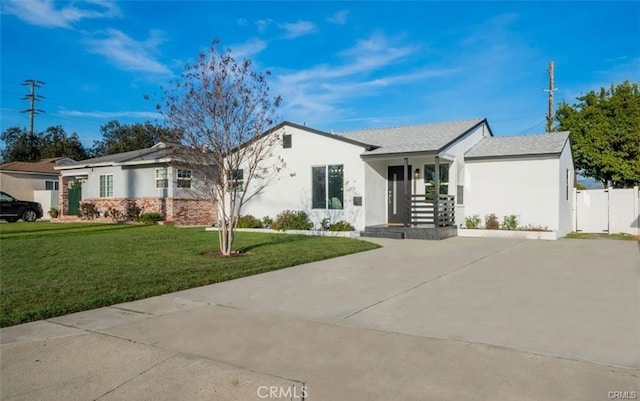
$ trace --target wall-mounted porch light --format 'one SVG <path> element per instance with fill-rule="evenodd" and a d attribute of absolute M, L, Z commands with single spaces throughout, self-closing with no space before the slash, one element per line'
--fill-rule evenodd
<path fill-rule="evenodd" d="M 414 172 L 414 177 L 415 179 L 419 179 L 420 177 L 420 169 L 418 168 L 416 168 Z"/>

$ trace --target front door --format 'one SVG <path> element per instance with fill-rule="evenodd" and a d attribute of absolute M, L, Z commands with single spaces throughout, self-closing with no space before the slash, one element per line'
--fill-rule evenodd
<path fill-rule="evenodd" d="M 409 205 L 407 197 L 405 194 L 404 171 L 404 166 L 388 166 L 388 223 L 406 223 L 409 211 L 408 208 Z M 409 173 L 407 187 L 408 195 L 411 195 L 411 174 Z M 408 166 L 408 171 L 411 172 L 411 166 Z"/>
<path fill-rule="evenodd" d="M 79 209 L 79 205 L 82 198 L 81 191 L 81 187 L 75 188 L 68 188 L 68 206 L 67 215 L 72 216 L 78 214 Z"/>

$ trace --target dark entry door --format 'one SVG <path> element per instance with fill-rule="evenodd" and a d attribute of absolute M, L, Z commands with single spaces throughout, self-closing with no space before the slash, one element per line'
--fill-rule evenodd
<path fill-rule="evenodd" d="M 388 223 L 406 223 L 409 211 L 408 208 L 407 198 L 405 195 L 404 172 L 404 166 L 388 166 Z M 408 166 L 409 176 L 408 175 L 407 189 L 409 196 L 411 193 L 411 166 Z"/>
<path fill-rule="evenodd" d="M 71 216 L 77 215 L 79 208 L 79 204 L 81 200 L 81 188 L 68 188 L 68 207 L 67 214 Z"/>

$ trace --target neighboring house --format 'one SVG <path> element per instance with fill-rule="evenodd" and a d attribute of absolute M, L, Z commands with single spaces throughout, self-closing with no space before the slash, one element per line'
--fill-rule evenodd
<path fill-rule="evenodd" d="M 276 215 L 286 209 L 306 211 L 317 227 L 325 217 L 332 222 L 347 221 L 357 229 L 377 236 L 376 227 L 451 227 L 441 238 L 455 235 L 455 228 L 464 224 L 465 216 L 495 213 L 501 219 L 507 215 L 517 215 L 521 225 L 543 226 L 562 236 L 571 230 L 572 199 L 569 192 L 573 186 L 574 172 L 568 132 L 514 137 L 494 137 L 486 118 L 462 121 L 389 128 L 371 129 L 334 134 L 287 122 L 282 123 L 264 135 L 278 135 L 279 143 L 273 154 L 273 160 L 282 160 L 282 167 L 276 181 L 246 204 L 241 213 L 260 217 Z M 422 234 L 407 228 L 403 238 L 424 238 Z"/>
<path fill-rule="evenodd" d="M 21 162 L 23 161 L 10 162 L 0 165 L 0 189 L 5 192 L 21 200 L 32 201 L 38 202 L 42 205 L 46 218 L 48 209 L 58 207 L 59 173 L 54 167 L 74 163 L 74 160 L 62 157 L 44 159 L 33 162 Z"/>
<path fill-rule="evenodd" d="M 165 223 L 181 225 L 207 225 L 214 224 L 216 220 L 216 208 L 211 200 L 198 199 L 192 190 L 201 176 L 197 171 L 177 166 L 173 163 L 171 146 L 164 143 L 157 143 L 154 147 L 85 160 L 57 167 L 60 172 L 60 192 L 61 218 L 65 220 L 77 215 L 80 201 L 93 203 L 102 216 L 110 209 L 115 208 L 121 213 L 126 213 L 127 209 L 136 206 L 144 212 L 159 212 L 165 215 Z"/>

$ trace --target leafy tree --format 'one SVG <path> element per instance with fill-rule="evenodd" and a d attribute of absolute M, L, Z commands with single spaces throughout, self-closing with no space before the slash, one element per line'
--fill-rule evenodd
<path fill-rule="evenodd" d="M 272 158 L 272 150 L 277 138 L 275 134 L 267 130 L 274 124 L 275 112 L 280 103 L 280 97 L 270 98 L 267 80 L 269 71 L 263 73 L 254 71 L 250 60 L 237 61 L 231 56 L 231 51 L 221 52 L 217 49 L 219 42 L 215 39 L 207 52 L 201 52 L 195 62 L 187 66 L 175 86 L 165 90 L 163 102 L 156 107 L 178 134 L 180 147 L 175 147 L 177 158 L 202 174 L 194 191 L 198 196 L 212 201 L 212 206 L 217 208 L 220 231 L 218 236 L 221 254 L 231 256 L 235 230 L 243 205 L 263 190 L 275 176 L 279 161 Z"/>
<path fill-rule="evenodd" d="M 69 137 L 61 126 L 48 127 L 43 136 L 43 145 L 41 149 L 41 158 L 66 157 L 76 160 L 82 160 L 88 158 L 88 153 L 80 141 L 78 134 L 73 132 Z"/>
<path fill-rule="evenodd" d="M 563 101 L 555 114 L 558 122 L 557 130 L 571 131 L 572 149 L 576 166 L 585 176 L 593 177 L 606 185 L 608 180 L 616 187 L 628 187 L 640 184 L 640 95 L 638 84 L 626 81 L 616 85 L 612 85 L 610 89 L 601 88 L 599 92 L 591 91 L 577 98 L 578 102 L 572 106 Z"/>
<path fill-rule="evenodd" d="M 42 143 L 42 137 L 36 134 L 32 134 L 24 128 L 14 127 L 10 127 L 0 135 L 0 139 L 4 142 L 5 146 L 1 153 L 3 162 L 20 161 L 35 161 L 40 159 Z"/>
<path fill-rule="evenodd" d="M 75 132 L 69 137 L 61 126 L 53 126 L 48 128 L 44 133 L 36 133 L 32 134 L 25 129 L 16 127 L 11 127 L 6 130 L 0 135 L 0 139 L 5 142 L 5 147 L 0 153 L 4 162 L 17 161 L 36 161 L 44 158 L 63 157 L 67 157 L 77 160 L 87 159 L 87 153 L 78 136 Z"/>
<path fill-rule="evenodd" d="M 99 127 L 103 138 L 99 141 L 95 141 L 92 150 L 92 155 L 96 157 L 124 152 L 146 148 L 150 147 L 163 140 L 173 141 L 175 137 L 172 131 L 160 126 L 154 125 L 149 122 L 142 123 L 128 124 L 121 125 L 118 120 L 113 120 Z"/>

